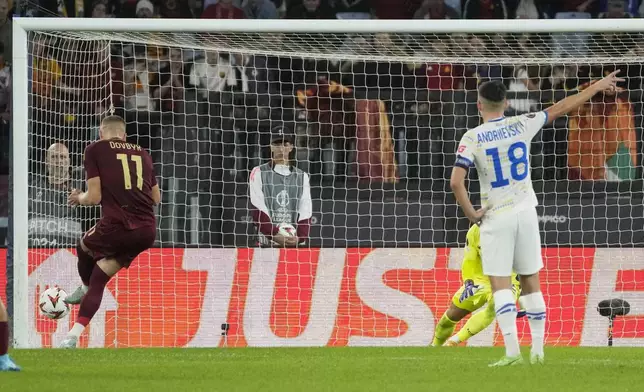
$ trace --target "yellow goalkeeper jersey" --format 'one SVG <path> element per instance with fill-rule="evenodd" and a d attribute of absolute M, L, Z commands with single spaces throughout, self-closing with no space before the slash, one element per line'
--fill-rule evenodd
<path fill-rule="evenodd" d="M 489 288 L 490 286 L 489 278 L 483 273 L 480 246 L 480 227 L 475 224 L 468 231 L 466 238 L 466 247 L 461 269 L 462 281 L 471 280 L 484 285 Z M 512 282 L 515 286 L 519 284 L 517 276 L 514 272 L 512 278 Z"/>

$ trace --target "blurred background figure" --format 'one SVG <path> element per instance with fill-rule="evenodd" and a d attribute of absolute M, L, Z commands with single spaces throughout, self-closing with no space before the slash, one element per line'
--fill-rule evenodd
<path fill-rule="evenodd" d="M 84 174 L 81 169 L 71 170 L 69 149 L 62 143 L 54 143 L 46 151 L 46 171 L 42 174 L 33 174 L 29 182 L 29 242 L 31 246 L 74 246 L 79 234 L 82 234 L 83 224 L 83 219 L 87 220 L 85 224 L 90 224 L 88 215 L 89 209 L 68 207 L 66 200 L 67 196 L 72 189 L 83 189 L 83 178 Z"/>
<path fill-rule="evenodd" d="M 139 0 L 136 5 L 135 13 L 137 18 L 151 18 L 156 17 L 154 4 L 149 0 Z"/>
<path fill-rule="evenodd" d="M 233 0 L 220 0 L 216 3 L 206 7 L 201 15 L 201 18 L 212 19 L 242 19 L 247 18 L 243 10 L 233 4 Z"/>
<path fill-rule="evenodd" d="M 446 4 L 444 0 L 424 0 L 420 8 L 415 12 L 414 17 L 416 19 L 460 19 L 460 12 Z"/>
<path fill-rule="evenodd" d="M 54 143 L 47 150 L 46 156 L 47 178 L 47 185 L 53 187 L 68 188 L 69 186 L 75 184 L 70 184 L 71 172 L 70 161 L 70 157 L 68 149 L 63 143 Z"/>
<path fill-rule="evenodd" d="M 245 5 L 242 8 L 245 14 L 246 18 L 253 19 L 278 19 L 279 15 L 278 11 L 274 3 L 270 0 L 247 0 Z"/>

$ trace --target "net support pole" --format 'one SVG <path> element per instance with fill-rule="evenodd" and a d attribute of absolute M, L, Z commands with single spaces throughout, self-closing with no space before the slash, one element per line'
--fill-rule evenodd
<path fill-rule="evenodd" d="M 28 154 L 28 118 L 30 114 L 28 103 L 29 80 L 28 47 L 28 33 L 19 23 L 13 23 L 13 54 L 12 71 L 13 95 L 12 108 L 13 188 L 13 193 L 11 211 L 12 215 L 13 261 L 13 341 L 14 347 L 25 348 L 29 347 L 28 308 L 29 299 L 28 286 L 28 167 L 29 163 Z"/>

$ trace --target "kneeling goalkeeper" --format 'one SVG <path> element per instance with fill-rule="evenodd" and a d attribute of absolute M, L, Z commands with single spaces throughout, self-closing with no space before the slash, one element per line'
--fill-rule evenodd
<path fill-rule="evenodd" d="M 453 296 L 451 305 L 441 318 L 436 327 L 432 346 L 454 346 L 466 341 L 488 327 L 495 319 L 496 315 L 489 278 L 483 274 L 480 250 L 480 229 L 478 225 L 473 225 L 467 233 L 465 253 L 461 269 L 463 285 Z M 470 317 L 466 323 L 457 334 L 451 337 L 457 323 L 471 313 L 481 308 L 487 304 L 486 308 Z M 513 274 L 512 279 L 514 294 L 517 301 L 520 295 L 520 285 L 517 274 Z M 520 311 L 517 317 L 523 317 L 526 313 Z"/>

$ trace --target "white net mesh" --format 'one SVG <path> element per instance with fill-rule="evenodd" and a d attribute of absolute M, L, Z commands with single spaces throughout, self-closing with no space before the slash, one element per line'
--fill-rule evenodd
<path fill-rule="evenodd" d="M 80 345 L 100 346 L 428 345 L 435 325 L 461 284 L 459 270 L 467 225 L 449 191 L 448 182 L 457 142 L 466 130 L 479 124 L 475 91 L 481 80 L 502 79 L 509 88 L 509 115 L 540 110 L 617 67 L 627 80 L 617 96 L 598 97 L 573 116 L 558 121 L 538 135 L 532 146 L 532 179 L 539 198 L 545 271 L 542 276 L 548 309 L 547 343 L 562 345 L 604 345 L 609 322 L 594 309 L 600 300 L 616 297 L 630 301 L 633 317 L 616 319 L 614 331 L 616 345 L 641 345 L 643 328 L 637 317 L 644 306 L 641 296 L 642 244 L 642 58 L 644 46 L 641 34 L 278 34 L 59 32 L 30 34 L 30 233 L 30 345 L 51 347 L 62 339 L 75 315 L 57 323 L 38 316 L 35 305 L 39 291 L 54 283 L 70 291 L 78 284 L 73 251 L 77 239 L 99 216 L 97 209 L 66 207 L 68 190 L 83 187 L 82 149 L 98 136 L 99 119 L 109 112 L 123 116 L 128 124 L 128 139 L 151 151 L 164 197 L 158 215 L 157 247 L 140 256 L 133 266 L 111 282 L 102 307 Z M 270 130 L 285 123 L 296 132 L 296 166 L 310 174 L 313 204 L 309 248 L 297 250 L 253 249 L 256 237 L 247 196 L 250 169 L 269 159 Z M 499 341 L 492 327 L 468 341 L 470 345 L 489 345 Z M 470 190 L 475 201 L 479 197 L 476 175 L 471 173 Z M 521 324 L 522 334 L 529 340 L 527 325 Z"/>

